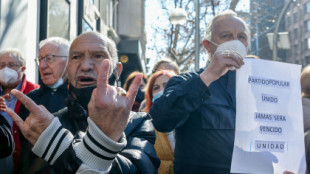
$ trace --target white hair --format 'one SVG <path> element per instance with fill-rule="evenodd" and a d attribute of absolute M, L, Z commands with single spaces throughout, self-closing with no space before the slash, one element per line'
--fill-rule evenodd
<path fill-rule="evenodd" d="M 60 37 L 50 37 L 44 40 L 40 41 L 39 45 L 39 49 L 40 49 L 45 45 L 49 43 L 54 44 L 56 44 L 59 48 L 59 49 L 67 54 L 65 55 L 68 56 L 69 50 L 69 45 L 70 45 L 68 40 L 65 39 Z"/>
<path fill-rule="evenodd" d="M 245 33 L 247 37 L 248 47 L 250 44 L 250 31 L 248 27 L 248 26 L 243 19 L 237 16 L 237 13 L 231 10 L 227 10 L 225 11 L 224 11 L 214 16 L 209 23 L 206 29 L 206 39 L 210 41 L 212 38 L 213 31 L 214 27 L 214 24 L 217 19 L 221 17 L 226 16 L 234 17 L 240 20 L 244 25 L 245 29 Z"/>
<path fill-rule="evenodd" d="M 7 48 L 0 51 L 0 60 L 2 56 L 6 54 L 8 54 L 12 57 L 16 58 L 21 62 L 23 67 L 26 65 L 26 61 L 22 56 L 20 50 L 15 48 Z"/>

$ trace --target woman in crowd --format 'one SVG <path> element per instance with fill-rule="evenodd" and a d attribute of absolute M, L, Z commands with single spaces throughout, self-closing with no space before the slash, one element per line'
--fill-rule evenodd
<path fill-rule="evenodd" d="M 160 167 L 158 171 L 159 174 L 172 174 L 173 172 L 173 161 L 174 157 L 173 153 L 175 145 L 174 133 L 173 131 L 168 133 L 163 133 L 156 131 L 155 130 L 156 134 L 156 141 L 154 146 L 156 150 L 157 154 L 161 161 L 161 163 Z M 150 78 L 148 83 L 146 87 L 146 92 L 145 96 L 146 106 L 143 110 L 143 111 L 148 112 L 152 106 L 155 101 L 162 95 L 165 87 L 169 79 L 173 76 L 177 75 L 174 71 L 166 70 L 160 70 L 156 72 L 150 77 Z"/>
<path fill-rule="evenodd" d="M 178 76 L 180 73 L 180 71 L 178 66 L 175 62 L 170 59 L 164 58 L 166 59 L 161 59 L 158 61 L 156 63 L 153 68 L 152 73 L 155 73 L 156 71 L 163 70 L 170 70 L 174 71 Z"/>
<path fill-rule="evenodd" d="M 146 85 L 147 81 L 147 77 L 144 73 L 143 76 L 138 92 L 133 105 L 132 110 L 133 111 L 137 112 L 139 109 L 141 103 L 144 99 L 144 89 Z M 131 84 L 136 76 L 142 72 L 134 71 L 127 77 L 123 87 L 127 92 L 129 89 Z"/>

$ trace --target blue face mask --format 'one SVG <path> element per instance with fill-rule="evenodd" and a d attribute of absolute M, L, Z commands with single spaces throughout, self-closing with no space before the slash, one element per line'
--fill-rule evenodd
<path fill-rule="evenodd" d="M 63 78 L 60 78 L 56 83 L 50 86 L 47 86 L 53 89 L 55 89 L 62 85 L 64 82 Z"/>
<path fill-rule="evenodd" d="M 157 100 L 161 95 L 162 97 L 163 91 L 159 91 L 161 92 L 158 92 L 154 94 L 153 93 L 152 103 L 154 103 L 156 99 Z"/>

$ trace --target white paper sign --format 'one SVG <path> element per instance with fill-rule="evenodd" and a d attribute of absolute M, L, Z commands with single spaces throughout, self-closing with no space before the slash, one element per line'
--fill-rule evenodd
<path fill-rule="evenodd" d="M 305 156 L 304 135 L 300 83 L 300 78 L 301 66 L 292 64 L 270 61 L 255 59 L 245 59 L 245 64 L 236 73 L 236 124 L 235 141 L 231 169 L 231 173 L 260 173 L 264 174 L 273 173 L 280 174 L 286 171 L 290 171 L 296 174 L 304 174 L 306 169 Z"/>

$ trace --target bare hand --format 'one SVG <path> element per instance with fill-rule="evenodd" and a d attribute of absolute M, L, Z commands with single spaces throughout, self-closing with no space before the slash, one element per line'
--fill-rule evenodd
<path fill-rule="evenodd" d="M 11 92 L 14 97 L 18 99 L 21 103 L 25 105 L 25 107 L 29 110 L 30 114 L 26 119 L 24 122 L 12 109 L 8 108 L 7 107 L 7 112 L 18 126 L 25 138 L 33 145 L 34 145 L 41 134 L 48 126 L 52 121 L 54 117 L 45 107 L 41 105 L 39 106 L 36 104 L 28 97 L 21 92 L 17 90 L 13 89 Z"/>
<path fill-rule="evenodd" d="M 122 93 L 123 89 L 118 87 L 112 86 L 108 83 L 110 68 L 110 60 L 104 60 L 101 64 L 100 70 L 97 81 L 97 88 L 93 91 L 91 99 L 88 105 L 89 116 L 104 133 L 109 137 L 115 141 L 118 141 L 127 125 L 129 115 L 137 93 L 142 78 L 142 74 L 137 75 L 130 87 L 127 93 L 123 92 L 123 96 Z"/>
<path fill-rule="evenodd" d="M 212 59 L 212 60 L 208 66 L 200 75 L 200 77 L 204 83 L 208 86 L 214 81 L 221 77 L 222 76 L 227 73 L 227 72 L 230 68 L 234 67 L 237 69 L 239 69 L 244 63 L 243 58 L 237 53 L 233 51 L 224 51 L 226 52 L 215 53 Z"/>
<path fill-rule="evenodd" d="M 5 111 L 7 107 L 5 101 L 5 99 L 9 99 L 10 97 L 10 95 L 8 94 L 6 94 L 1 97 L 0 98 L 0 111 Z"/>

